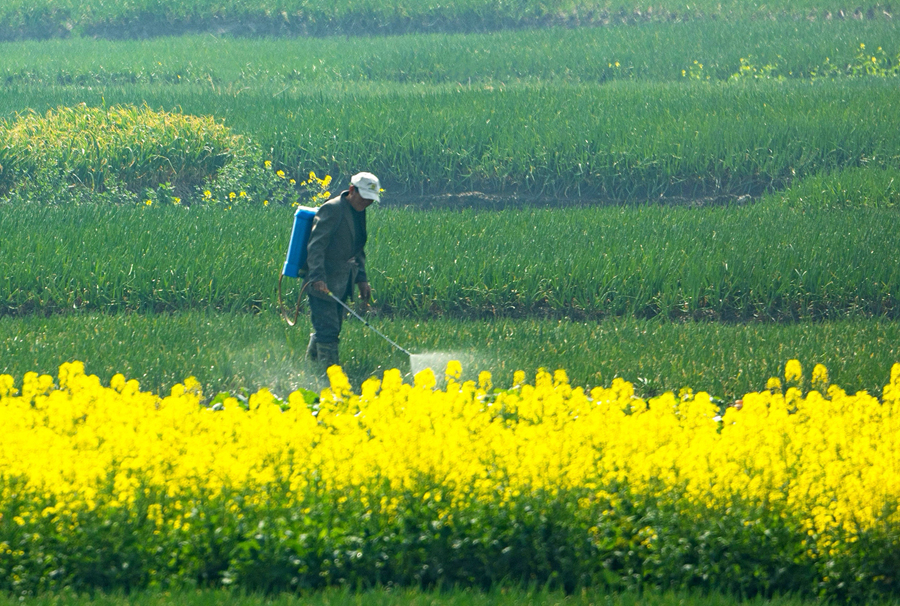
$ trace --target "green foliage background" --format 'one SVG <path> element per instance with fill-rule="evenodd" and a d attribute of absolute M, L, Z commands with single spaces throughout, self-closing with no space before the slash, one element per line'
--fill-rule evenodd
<path fill-rule="evenodd" d="M 280 0 L 263 4 L 247 0 L 137 0 L 127 2 L 105 2 L 101 0 L 10 0 L 0 11 L 0 39 L 69 37 L 74 34 L 115 38 L 147 37 L 195 32 L 226 32 L 239 35 L 356 35 L 403 34 L 418 31 L 453 31 L 472 32 L 562 24 L 572 26 L 585 25 L 636 24 L 659 21 L 691 21 L 696 19 L 771 18 L 872 19 L 890 15 L 890 4 L 870 0 L 862 4 L 847 4 L 839 0 L 778 0 L 774 2 L 694 0 L 688 3 L 672 0 L 612 2 L 608 0 L 457 0 L 440 3 L 411 0 Z"/>
<path fill-rule="evenodd" d="M 343 180 L 364 167 L 380 175 L 391 200 L 418 205 L 436 196 L 474 191 L 524 199 L 610 202 L 706 198 L 719 201 L 780 190 L 808 176 L 861 167 L 897 169 L 900 161 L 896 112 L 892 112 L 900 59 L 896 25 L 888 19 L 854 21 L 766 21 L 663 23 L 578 30 L 578 36 L 565 29 L 462 35 L 420 34 L 390 38 L 290 39 L 235 39 L 204 36 L 121 42 L 80 39 L 11 43 L 0 61 L 0 114 L 12 121 L 20 112 L 55 110 L 60 107 L 135 105 L 176 114 L 211 117 L 260 148 L 256 169 L 266 159 L 300 182 L 311 170 Z M 267 199 L 264 182 L 247 167 L 229 173 L 223 192 L 254 189 L 254 200 Z M 26 198 L 66 199 L 70 192 L 44 192 Z M 180 194 L 198 198 L 202 188 Z M 178 155 L 164 146 L 157 153 Z"/>

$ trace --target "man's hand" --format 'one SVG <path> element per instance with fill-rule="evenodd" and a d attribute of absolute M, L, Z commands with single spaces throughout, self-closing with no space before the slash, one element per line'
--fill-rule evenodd
<path fill-rule="evenodd" d="M 326 295 L 330 294 L 326 282 L 321 280 L 318 280 L 311 283 L 312 289 L 322 293 Z"/>
<path fill-rule="evenodd" d="M 371 295 L 371 288 L 368 282 L 359 282 L 358 285 L 360 297 L 366 302 L 370 301 Z"/>

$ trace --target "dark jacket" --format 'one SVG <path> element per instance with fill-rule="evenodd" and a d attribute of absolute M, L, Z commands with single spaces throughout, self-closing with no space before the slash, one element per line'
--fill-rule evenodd
<path fill-rule="evenodd" d="M 358 239 L 353 213 L 356 212 L 346 198 L 346 191 L 339 196 L 328 201 L 318 209 L 314 218 L 307 248 L 307 281 L 312 282 L 320 280 L 325 282 L 329 290 L 337 297 L 343 299 L 352 293 L 346 292 L 348 285 L 367 281 L 365 267 L 365 232 Z M 362 211 L 362 226 L 365 231 L 365 211 Z"/>

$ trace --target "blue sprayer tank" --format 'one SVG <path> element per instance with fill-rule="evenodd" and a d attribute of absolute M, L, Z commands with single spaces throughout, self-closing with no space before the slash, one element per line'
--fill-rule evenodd
<path fill-rule="evenodd" d="M 282 272 L 284 276 L 298 278 L 305 267 L 307 258 L 307 248 L 314 218 L 317 209 L 301 206 L 295 211 L 293 227 L 286 260 Z"/>

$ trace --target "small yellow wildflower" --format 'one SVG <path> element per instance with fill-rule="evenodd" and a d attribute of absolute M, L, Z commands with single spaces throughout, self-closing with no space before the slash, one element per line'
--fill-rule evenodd
<path fill-rule="evenodd" d="M 445 374 L 447 380 L 453 379 L 457 380 L 461 377 L 462 367 L 460 362 L 456 360 L 452 360 L 448 362 L 446 367 Z"/>
<path fill-rule="evenodd" d="M 436 385 L 436 379 L 433 370 L 430 368 L 425 368 L 414 375 L 414 385 L 426 389 L 434 389 Z"/>
<path fill-rule="evenodd" d="M 815 389 L 823 392 L 827 389 L 829 382 L 829 378 L 827 368 L 822 364 L 816 364 L 812 373 L 812 383 Z"/>
<path fill-rule="evenodd" d="M 802 377 L 802 366 L 798 359 L 791 359 L 786 363 L 785 370 L 785 378 L 788 383 L 795 383 L 801 381 Z"/>
<path fill-rule="evenodd" d="M 513 386 L 517 388 L 522 386 L 525 382 L 526 378 L 525 372 L 521 370 L 518 370 L 514 372 L 513 382 Z"/>
<path fill-rule="evenodd" d="M 483 371 L 479 373 L 478 379 L 478 383 L 481 388 L 487 391 L 491 389 L 492 385 L 492 374 L 488 371 Z"/>
<path fill-rule="evenodd" d="M 14 395 L 18 393 L 18 391 L 14 386 L 14 378 L 10 375 L 2 374 L 0 377 L 0 397 L 4 397 Z"/>

